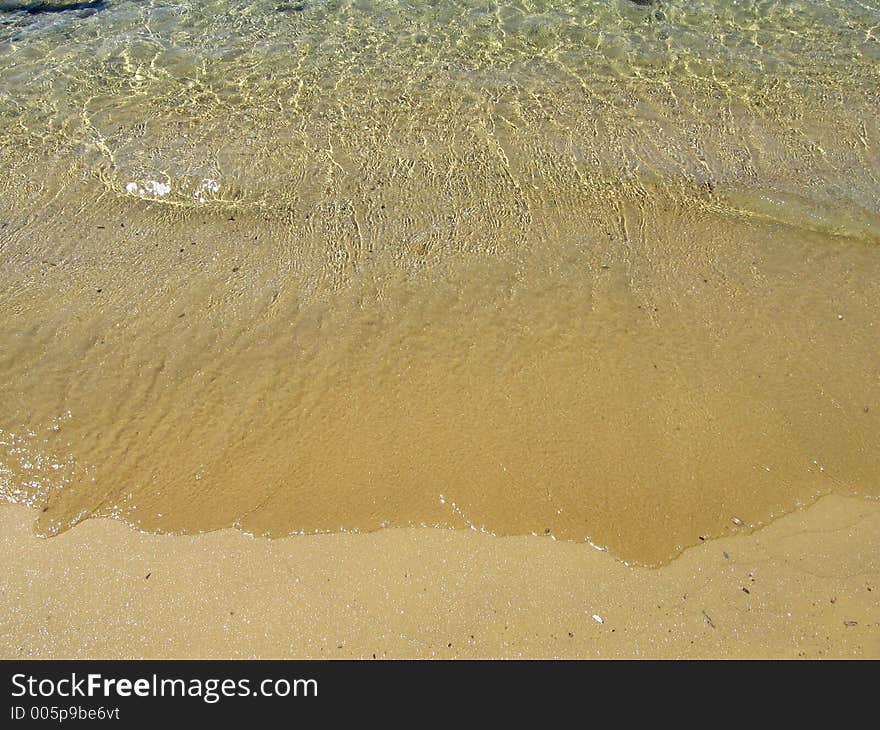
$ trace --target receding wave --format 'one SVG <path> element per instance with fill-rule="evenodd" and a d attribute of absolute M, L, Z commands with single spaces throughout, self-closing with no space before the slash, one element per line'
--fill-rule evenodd
<path fill-rule="evenodd" d="M 878 8 L 864 2 L 539 1 L 184 2 L 107 0 L 99 6 L 0 3 L 0 394 L 0 495 L 38 508 L 38 531 L 50 536 L 92 515 L 112 515 L 148 531 L 191 532 L 233 525 L 264 535 L 408 525 L 461 527 L 501 534 L 537 533 L 606 546 L 626 560 L 661 563 L 702 538 L 757 525 L 828 492 L 879 495 L 880 384 L 875 313 L 880 289 Z"/>

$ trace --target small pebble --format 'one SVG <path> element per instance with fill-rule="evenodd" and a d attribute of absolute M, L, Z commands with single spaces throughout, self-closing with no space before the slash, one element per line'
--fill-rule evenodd
<path fill-rule="evenodd" d="M 600 624 L 604 624 L 604 619 L 600 616 L 596 614 L 592 614 L 592 619 L 596 622 Z"/>

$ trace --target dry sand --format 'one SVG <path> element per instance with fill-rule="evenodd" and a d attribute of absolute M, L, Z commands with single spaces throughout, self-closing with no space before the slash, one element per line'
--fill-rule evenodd
<path fill-rule="evenodd" d="M 140 533 L 110 519 L 91 519 L 52 539 L 33 537 L 31 511 L 10 505 L 0 508 L 0 541 L 6 566 L 0 579 L 0 656 L 7 658 L 247 658 L 717 657 L 880 657 L 880 502 L 831 495 L 758 531 L 704 542 L 660 569 L 632 567 L 588 546 L 540 537 L 494 537 L 464 530 L 389 529 L 367 534 L 335 534 L 278 539 L 250 538 L 233 529 L 195 536 L 160 536 Z"/>
<path fill-rule="evenodd" d="M 626 3 L 576 3 L 551 13 L 544 3 L 499 4 L 488 14 L 480 3 L 307 3 L 302 12 L 278 13 L 272 2 L 232 13 L 226 0 L 112 4 L 95 16 L 9 14 L 0 28 L 0 89 L 0 183 L 0 503 L 4 546 L 0 651 L 5 656 L 483 656 L 878 656 L 876 585 L 880 483 L 880 317 L 880 181 L 876 10 L 858 3 L 673 3 L 658 12 Z"/>

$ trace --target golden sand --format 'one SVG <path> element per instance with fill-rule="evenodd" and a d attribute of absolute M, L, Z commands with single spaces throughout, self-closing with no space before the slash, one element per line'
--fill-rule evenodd
<path fill-rule="evenodd" d="M 0 420 L 5 446 L 0 486 L 8 498 L 38 507 L 40 532 L 51 535 L 91 515 L 116 516 L 147 531 L 194 532 L 236 525 L 255 534 L 378 529 L 385 526 L 472 527 L 497 535 L 542 534 L 605 546 L 626 560 L 658 565 L 700 539 L 763 523 L 827 493 L 878 495 L 880 424 L 876 302 L 880 300 L 880 251 L 869 242 L 711 210 L 656 200 L 620 210 L 619 224 L 608 220 L 606 208 L 534 209 L 521 247 L 484 256 L 446 254 L 425 270 L 402 273 L 388 247 L 343 286 L 308 292 L 316 270 L 296 271 L 308 257 L 292 249 L 303 229 L 286 230 L 270 222 L 217 216 L 168 220 L 151 208 L 114 207 L 105 201 L 77 214 L 81 240 L 59 237 L 59 211 L 48 208 L 7 251 L 30 272 L 24 283 L 5 289 L 1 389 L 8 396 Z"/>
<path fill-rule="evenodd" d="M 4 13 L 0 40 L 0 500 L 33 508 L 42 542 L 24 538 L 25 515 L 9 521 L 5 537 L 24 562 L 9 569 L 13 644 L 41 630 L 46 653 L 76 653 L 71 634 L 27 606 L 63 586 L 102 596 L 46 616 L 93 616 L 114 626 L 106 607 L 132 605 L 127 581 L 151 573 L 137 595 L 175 578 L 135 624 L 159 632 L 170 605 L 190 606 L 211 637 L 193 653 L 222 651 L 221 635 L 241 636 L 236 653 L 328 653 L 347 614 L 307 592 L 295 642 L 283 638 L 287 593 L 266 599 L 263 620 L 236 635 L 241 608 L 219 606 L 257 576 L 275 584 L 290 560 L 346 595 L 372 569 L 405 612 L 408 645 L 368 648 L 384 621 L 379 593 L 356 621 L 359 653 L 453 651 L 506 655 L 502 626 L 519 628 L 510 645 L 525 654 L 565 655 L 549 636 L 588 656 L 597 630 L 612 631 L 603 656 L 633 627 L 656 642 L 620 644 L 619 654 L 662 653 L 656 628 L 668 629 L 670 655 L 870 651 L 863 617 L 846 618 L 828 592 L 858 596 L 876 536 L 865 531 L 880 494 L 880 218 L 877 214 L 880 86 L 875 8 L 848 2 L 728 3 L 721 0 L 642 7 L 626 2 L 305 3 L 298 9 L 241 0 L 157 3 L 110 3 L 95 13 Z M 758 560 L 781 588 L 751 591 L 734 559 L 717 558 L 719 544 Z M 219 624 L 181 578 L 198 565 L 217 579 L 202 594 L 217 597 Z M 432 614 L 446 590 L 455 619 L 483 626 L 483 644 Z M 160 551 L 159 568 L 103 575 L 99 566 L 126 566 L 145 550 Z M 608 597 L 607 619 L 574 625 L 591 596 Z M 682 597 L 698 572 L 710 586 L 698 611 Z M 516 622 L 517 586 L 525 585 L 537 606 Z M 417 573 L 431 602 L 420 608 L 406 581 Z M 21 582 L 36 560 L 53 580 Z M 761 622 L 729 613 L 757 605 L 765 600 Z M 186 655 L 185 637 L 165 634 L 176 655 Z M 148 639 L 132 653 L 165 651 Z M 94 546 L 94 562 L 83 568 L 83 545 Z M 384 573 L 415 555 L 402 576 Z M 249 542 L 244 532 L 283 540 Z M 757 637 L 734 649 L 734 634 Z"/>
<path fill-rule="evenodd" d="M 34 539 L 27 526 L 30 516 L 25 509 L 8 506 L 0 510 L 0 547 L 5 557 L 0 584 L 0 656 L 6 658 L 256 657 L 411 658 L 564 657 L 880 658 L 880 503 L 830 496 L 757 532 L 701 543 L 661 569 L 627 567 L 609 555 L 586 546 L 539 537 L 494 538 L 464 530 L 396 529 L 361 535 L 339 534 L 269 540 L 248 538 L 231 529 L 200 536 L 143 535 L 110 520 L 91 520 L 53 539 Z"/>

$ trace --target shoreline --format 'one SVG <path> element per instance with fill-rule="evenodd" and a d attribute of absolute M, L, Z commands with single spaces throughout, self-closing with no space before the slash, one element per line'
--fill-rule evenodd
<path fill-rule="evenodd" d="M 55 247 L 70 223 L 56 207 L 26 226 L 10 247 L 11 271 L 28 275 L 2 292 L 9 316 L 0 389 L 13 394 L 0 420 L 0 440 L 11 443 L 0 467 L 2 496 L 38 507 L 41 534 L 61 533 L 87 514 L 122 518 L 147 532 L 194 533 L 234 524 L 258 536 L 413 526 L 478 527 L 500 535 L 546 534 L 603 545 L 630 562 L 661 564 L 701 537 L 723 535 L 733 524 L 758 525 L 828 492 L 877 496 L 878 475 L 872 447 L 878 438 L 874 303 L 879 295 L 875 249 L 781 227 L 731 220 L 694 209 L 626 208 L 638 238 L 615 233 L 607 211 L 590 223 L 586 211 L 536 208 L 537 225 L 526 249 L 479 255 L 447 253 L 410 271 L 377 227 L 369 264 L 336 289 L 322 279 L 327 247 L 252 219 L 164 220 L 150 207 L 109 209 L 97 202 L 80 216 L 84 236 Z M 259 231 L 257 244 L 243 241 L 245 230 Z M 505 227 L 498 240 L 513 241 Z"/>
<path fill-rule="evenodd" d="M 755 532 L 705 541 L 661 568 L 630 567 L 609 554 L 584 545 L 538 537 L 492 537 L 468 531 L 409 528 L 274 539 L 252 538 L 230 529 L 191 537 L 142 534 L 110 519 L 91 519 L 56 537 L 43 540 L 32 536 L 33 511 L 11 504 L 0 507 L 0 541 L 9 566 L 0 579 L 4 608 L 0 615 L 0 657 L 7 658 L 573 658 L 805 658 L 809 657 L 880 658 L 880 503 L 868 499 L 830 495 Z"/>

